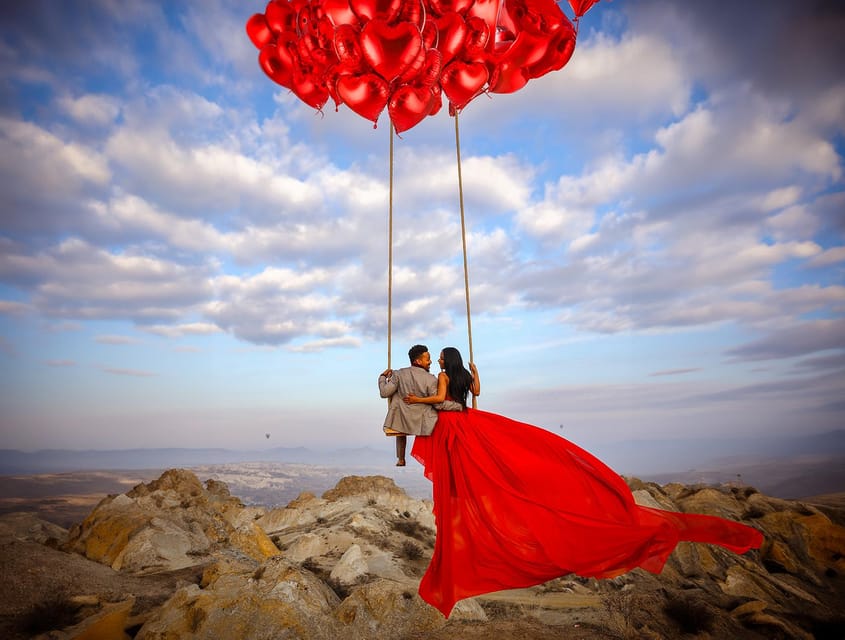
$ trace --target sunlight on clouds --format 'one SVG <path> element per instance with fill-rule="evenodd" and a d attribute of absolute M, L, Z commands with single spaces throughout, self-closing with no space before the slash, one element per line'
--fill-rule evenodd
<path fill-rule="evenodd" d="M 104 127 L 113 124 L 120 113 L 120 102 L 112 96 L 104 94 L 88 94 L 78 97 L 65 96 L 58 99 L 58 106 L 67 112 L 72 118 L 81 123 Z"/>
<path fill-rule="evenodd" d="M 562 87 L 566 86 L 573 94 L 580 94 L 584 103 L 613 104 L 624 104 L 640 114 L 669 105 L 673 114 L 680 115 L 688 106 L 689 81 L 684 69 L 667 43 L 652 36 L 634 35 L 615 41 L 601 34 L 594 38 L 580 43 L 576 49 L 577 63 L 566 66 L 567 81 L 560 83 Z"/>
<path fill-rule="evenodd" d="M 75 143 L 66 143 L 55 135 L 31 123 L 0 117 L 0 172 L 2 170 L 4 189 L 27 188 L 50 193 L 54 197 L 59 194 L 69 195 L 86 183 L 102 185 L 110 181 L 111 173 L 106 159 L 96 151 Z"/>
<path fill-rule="evenodd" d="M 844 262 L 845 262 L 845 245 L 828 249 L 814 256 L 808 263 L 809 266 L 821 268 Z"/>
<path fill-rule="evenodd" d="M 315 353 L 334 348 L 357 348 L 361 346 L 361 340 L 353 337 L 340 337 L 336 338 L 329 338 L 306 342 L 298 345 L 294 345 L 286 347 L 288 351 L 299 353 Z"/>
<path fill-rule="evenodd" d="M 803 190 L 800 186 L 792 185 L 773 190 L 763 195 L 760 199 L 760 208 L 764 211 L 768 212 L 780 209 L 796 204 L 802 195 Z"/>
<path fill-rule="evenodd" d="M 189 323 L 166 325 L 141 325 L 139 328 L 144 331 L 170 338 L 181 337 L 192 335 L 208 335 L 220 333 L 221 329 L 216 325 L 211 323 L 197 322 Z"/>
<path fill-rule="evenodd" d="M 0 314 L 19 316 L 31 312 L 32 310 L 31 306 L 25 303 L 7 300 L 0 300 Z M 2 258 L 0 258 L 0 274 L 2 274 Z"/>
<path fill-rule="evenodd" d="M 820 222 L 816 216 L 810 212 L 806 206 L 792 206 L 767 219 L 766 224 L 771 230 L 776 239 L 783 241 L 793 238 L 809 239 L 813 237 L 820 227 Z"/>

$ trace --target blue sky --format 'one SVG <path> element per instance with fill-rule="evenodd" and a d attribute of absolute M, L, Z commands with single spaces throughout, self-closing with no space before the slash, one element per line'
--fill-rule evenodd
<path fill-rule="evenodd" d="M 229 448 L 389 446 L 380 430 L 385 407 L 375 380 L 387 364 L 387 243 L 389 126 L 384 113 L 377 127 L 345 108 L 317 113 L 261 73 L 243 24 L 265 5 L 237 1 L 175 2 L 5 2 L 0 47 L 0 448 L 225 447 Z M 699 1 L 601 1 L 582 19 L 576 51 L 568 65 L 509 95 L 478 96 L 460 115 L 463 186 L 467 221 L 474 352 L 484 386 L 478 407 L 550 429 L 598 453 L 630 440 L 690 441 L 819 433 L 842 427 L 845 367 L 845 183 L 842 176 L 845 124 L 845 12 L 830 2 L 749 1 L 730 9 Z M 467 347 L 453 119 L 444 110 L 395 139 L 393 366 L 404 366 L 410 344 Z"/>

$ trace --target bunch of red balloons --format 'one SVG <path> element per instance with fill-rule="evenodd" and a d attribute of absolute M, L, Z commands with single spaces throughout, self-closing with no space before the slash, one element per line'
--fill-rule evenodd
<path fill-rule="evenodd" d="M 254 14 L 245 27 L 252 42 L 259 50 L 259 65 L 271 79 L 295 93 L 301 100 L 319 111 L 331 97 L 337 107 L 343 104 L 375 124 L 385 107 L 397 132 L 405 131 L 440 110 L 444 93 L 453 112 L 463 109 L 471 100 L 483 92 L 508 93 L 521 89 L 528 81 L 565 66 L 575 48 L 576 29 L 554 0 L 270 0 L 263 14 Z M 568 0 L 577 20 L 598 0 Z"/>

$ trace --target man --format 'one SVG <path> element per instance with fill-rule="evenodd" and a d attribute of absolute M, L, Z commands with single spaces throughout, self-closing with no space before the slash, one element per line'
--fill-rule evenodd
<path fill-rule="evenodd" d="M 421 397 L 435 395 L 437 390 L 437 378 L 429 373 L 431 358 L 428 349 L 425 345 L 414 345 L 408 353 L 411 366 L 397 370 L 386 369 L 379 377 L 378 382 L 381 398 L 390 398 L 384 425 L 385 434 L 392 435 L 389 431 L 398 432 L 396 443 L 397 466 L 406 466 L 405 455 L 408 434 L 430 436 L 437 420 L 437 412 L 431 404 L 406 404 L 402 399 L 411 394 Z"/>

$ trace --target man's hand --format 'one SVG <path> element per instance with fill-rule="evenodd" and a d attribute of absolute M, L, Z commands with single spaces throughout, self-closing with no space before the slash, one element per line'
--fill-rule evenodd
<path fill-rule="evenodd" d="M 393 370 L 389 368 L 388 368 L 380 375 L 383 376 L 387 378 L 391 377 Z"/>

